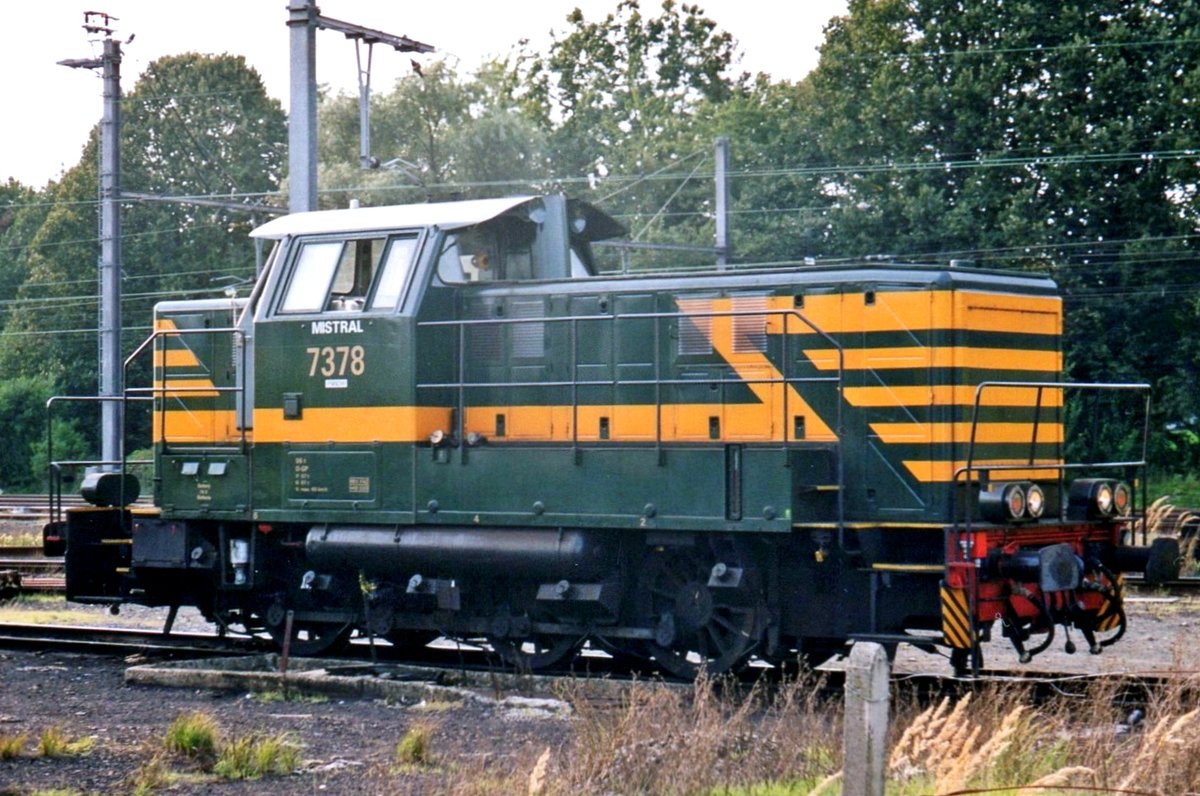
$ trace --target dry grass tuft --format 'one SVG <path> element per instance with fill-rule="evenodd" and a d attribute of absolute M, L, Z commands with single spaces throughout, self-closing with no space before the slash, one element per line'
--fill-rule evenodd
<path fill-rule="evenodd" d="M 85 755 L 91 752 L 95 744 L 95 740 L 89 737 L 85 737 L 74 740 L 69 739 L 61 727 L 52 727 L 44 730 L 39 734 L 37 746 L 37 755 L 46 758 L 71 757 Z"/>
<path fill-rule="evenodd" d="M 410 727 L 396 745 L 394 759 L 397 764 L 403 766 L 420 766 L 430 764 L 432 755 L 432 740 L 434 728 L 430 724 L 418 723 Z"/>
<path fill-rule="evenodd" d="M 26 733 L 12 735 L 4 734 L 0 734 L 0 760 L 11 760 L 19 757 L 23 754 L 28 738 Z"/>
<path fill-rule="evenodd" d="M 630 689 L 618 706 L 598 705 L 586 699 L 572 700 L 578 720 L 575 753 L 554 766 L 550 793 L 606 792 L 625 793 L 704 793 L 745 787 L 759 783 L 808 782 L 810 787 L 838 769 L 840 761 L 840 718 L 818 703 L 820 689 L 818 679 L 810 675 L 781 686 L 774 694 L 755 687 L 749 694 L 738 694 L 735 684 L 700 676 L 690 691 L 654 684 L 640 684 Z"/>
<path fill-rule="evenodd" d="M 542 796 L 546 793 L 547 779 L 547 771 L 550 759 L 551 751 L 548 746 L 537 760 L 529 779 L 528 796 Z"/>

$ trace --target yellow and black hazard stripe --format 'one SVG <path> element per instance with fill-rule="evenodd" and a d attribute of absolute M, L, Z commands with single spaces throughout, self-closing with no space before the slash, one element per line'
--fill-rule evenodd
<path fill-rule="evenodd" d="M 966 590 L 952 588 L 943 583 L 940 588 L 942 611 L 942 626 L 945 643 L 953 648 L 962 649 L 972 649 L 974 642 L 968 596 Z"/>
<path fill-rule="evenodd" d="M 1101 607 L 1097 615 L 1096 629 L 1103 632 L 1115 630 L 1120 624 L 1120 612 L 1123 602 L 1125 581 L 1123 575 L 1117 574 L 1112 590 L 1104 593 L 1104 599 Z"/>

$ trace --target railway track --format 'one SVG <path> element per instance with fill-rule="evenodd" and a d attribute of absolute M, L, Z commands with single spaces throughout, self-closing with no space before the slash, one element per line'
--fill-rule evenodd
<path fill-rule="evenodd" d="M 164 635 L 161 631 L 0 623 L 0 648 L 66 651 L 105 656 L 138 656 L 174 658 L 204 658 L 261 655 L 278 651 L 270 640 L 257 637 L 221 637 L 216 634 L 180 632 Z M 1104 690 L 1124 709 L 1148 705 L 1156 693 L 1177 680 L 1168 675 L 1112 673 L 1080 675 L 1010 670 L 986 670 L 977 678 L 957 678 L 945 674 L 892 672 L 892 680 L 896 695 L 907 694 L 926 705 L 948 696 L 960 696 L 988 684 L 1008 684 L 1028 688 L 1029 698 L 1035 703 L 1070 696 L 1085 698 L 1101 682 L 1113 684 Z M 372 650 L 366 640 L 358 639 L 340 654 L 323 657 L 342 664 L 323 668 L 332 673 L 387 677 L 391 665 L 424 667 L 432 672 L 445 672 L 433 680 L 461 682 L 497 675 L 520 674 L 477 647 L 459 646 L 444 640 L 418 650 L 401 650 L 382 642 Z M 628 670 L 605 655 L 584 655 L 569 669 L 540 672 L 536 680 L 545 683 L 561 680 L 594 680 L 620 688 L 622 684 L 649 680 L 688 689 L 693 685 L 657 673 Z M 751 691 L 762 687 L 773 688 L 789 681 L 779 669 L 751 664 L 737 680 L 718 683 L 718 688 Z M 844 673 L 835 662 L 830 668 L 823 667 L 813 685 L 828 699 L 840 699 L 845 685 Z"/>

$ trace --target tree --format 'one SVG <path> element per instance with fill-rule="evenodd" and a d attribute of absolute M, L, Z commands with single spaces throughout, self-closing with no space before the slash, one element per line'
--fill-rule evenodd
<path fill-rule="evenodd" d="M 257 74 L 239 57 L 189 54 L 164 58 L 153 63 L 125 99 L 122 143 L 124 191 L 173 196 L 232 193 L 267 194 L 276 192 L 284 161 L 285 120 L 278 102 L 269 99 Z M 94 129 L 79 163 L 37 198 L 45 210 L 34 231 L 23 227 L 22 282 L 0 338 L 0 373 L 49 380 L 57 393 L 95 395 L 98 303 L 95 267 L 99 256 L 97 230 L 97 133 Z M 127 352 L 150 332 L 152 304 L 163 298 L 218 294 L 228 283 L 223 278 L 245 279 L 254 275 L 254 251 L 247 237 L 250 215 L 181 204 L 127 205 L 123 205 L 124 341 Z M 131 373 L 131 383 L 147 383 L 145 369 Z"/>
<path fill-rule="evenodd" d="M 47 480 L 47 416 L 46 403 L 55 390 L 54 382 L 46 377 L 16 377 L 0 381 L 0 416 L 5 422 L 5 445 L 0 448 L 0 491 L 40 491 L 46 488 Z M 73 422 L 64 418 L 56 418 L 54 427 L 56 459 L 77 459 L 88 457 L 88 446 Z"/>
<path fill-rule="evenodd" d="M 506 61 L 488 63 L 465 81 L 446 62 L 434 62 L 418 73 L 399 79 L 390 93 L 371 97 L 371 143 L 374 157 L 381 162 L 377 169 L 363 170 L 359 161 L 360 145 L 359 97 L 343 95 L 321 98 L 319 137 L 320 180 L 324 206 L 344 206 L 349 193 L 365 204 L 382 204 L 516 193 L 544 182 L 550 170 L 545 155 L 545 132 L 519 103 L 515 72 Z"/>
<path fill-rule="evenodd" d="M 736 47 L 731 35 L 723 31 L 696 6 L 665 0 L 657 17 L 644 15 L 638 0 L 622 0 L 612 14 L 591 22 L 577 9 L 567 16 L 568 32 L 552 41 L 548 55 L 522 63 L 522 82 L 530 87 L 522 101 L 550 132 L 549 149 L 555 173 L 564 179 L 587 179 L 603 193 L 606 206 L 626 218 L 635 238 L 693 244 L 712 237 L 711 129 L 700 123 L 710 108 L 733 97 L 746 78 L 730 76 Z"/>
<path fill-rule="evenodd" d="M 829 28 L 819 68 L 810 76 L 814 103 L 804 122 L 818 146 L 809 163 L 825 172 L 820 193 L 833 199 L 827 212 L 827 251 L 845 254 L 888 252 L 923 258 L 967 257 L 986 265 L 1031 267 L 1054 274 L 1066 292 L 1066 354 L 1070 377 L 1076 380 L 1148 380 L 1157 387 L 1156 428 L 1194 423 L 1200 408 L 1195 392 L 1196 238 L 1197 133 L 1194 100 L 1200 63 L 1200 9 L 1185 0 L 1135 5 L 1114 0 L 1050 7 L 1032 2 L 851 0 L 850 13 Z"/>

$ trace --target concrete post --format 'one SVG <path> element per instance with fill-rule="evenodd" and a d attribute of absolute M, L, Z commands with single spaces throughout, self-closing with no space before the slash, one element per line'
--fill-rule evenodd
<path fill-rule="evenodd" d="M 890 668 L 886 653 L 881 645 L 869 642 L 859 642 L 854 645 L 847 662 L 845 688 L 843 796 L 883 796 L 885 787 L 886 755 L 886 738 L 888 726 Z"/>
<path fill-rule="evenodd" d="M 121 312 L 121 232 L 119 198 L 121 180 L 120 173 L 121 88 L 120 83 L 121 50 L 119 41 L 109 37 L 104 40 L 103 72 L 104 108 L 101 130 L 101 159 L 100 182 L 101 216 L 101 271 L 100 275 L 101 309 L 100 338 L 100 395 L 108 399 L 102 403 L 102 459 L 108 463 L 123 460 L 122 406 L 117 400 L 123 393 L 123 368 L 121 344 L 122 317 Z"/>
<path fill-rule="evenodd" d="M 714 148 L 715 166 L 715 214 L 716 228 L 715 245 L 718 252 L 716 262 L 718 270 L 724 270 L 729 262 L 731 250 L 729 232 L 729 194 L 728 176 L 730 157 L 730 142 L 728 138 L 722 137 L 716 139 Z"/>
<path fill-rule="evenodd" d="M 290 44 L 290 98 L 289 121 L 289 207 L 290 213 L 317 210 L 317 108 L 315 38 L 319 10 L 313 0 L 295 0 L 287 7 Z"/>

